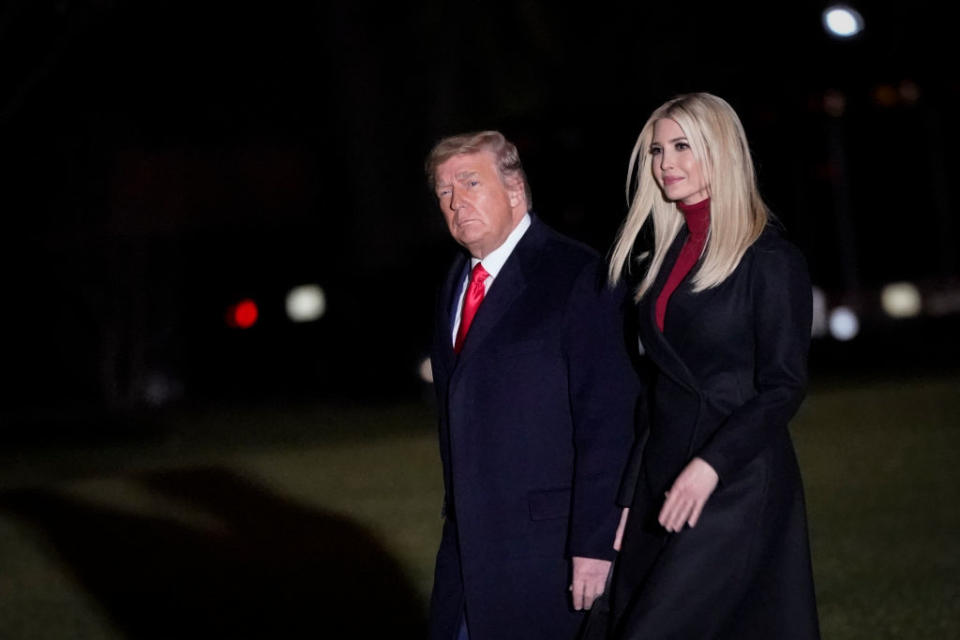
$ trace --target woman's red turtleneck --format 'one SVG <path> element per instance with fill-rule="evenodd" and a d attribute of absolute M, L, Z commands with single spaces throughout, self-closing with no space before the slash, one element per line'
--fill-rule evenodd
<path fill-rule="evenodd" d="M 663 331 L 665 314 L 670 297 L 684 279 L 690 272 L 700 257 L 706 242 L 710 224 L 710 201 L 709 198 L 689 206 L 678 201 L 677 205 L 684 216 L 689 233 L 684 244 L 664 286 L 656 300 L 655 310 L 657 326 Z"/>

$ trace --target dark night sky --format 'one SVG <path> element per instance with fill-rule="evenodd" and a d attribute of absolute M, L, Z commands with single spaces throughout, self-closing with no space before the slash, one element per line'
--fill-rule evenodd
<path fill-rule="evenodd" d="M 650 110 L 679 91 L 708 90 L 728 99 L 744 119 L 766 199 L 808 256 L 814 278 L 836 300 L 859 300 L 889 280 L 947 281 L 958 278 L 956 210 L 947 185 L 956 172 L 958 79 L 949 54 L 952 34 L 937 2 L 861 7 L 868 29 L 852 42 L 830 39 L 819 24 L 824 3 L 596 3 L 560 8 L 549 2 L 445 3 L 300 2 L 296 3 L 22 0 L 6 2 L 0 14 L 0 156 L 7 237 L 3 339 L 19 381 L 10 391 L 14 405 L 137 407 L 152 380 L 178 381 L 189 400 L 257 392 L 324 394 L 416 384 L 411 372 L 427 343 L 434 288 L 453 250 L 423 183 L 422 160 L 435 138 L 465 130 L 500 128 L 518 144 L 531 180 L 538 214 L 551 224 L 605 252 L 625 210 L 623 185 L 630 148 Z M 330 314 L 314 327 L 291 327 L 281 316 L 286 286 L 317 280 L 329 290 Z M 263 316 L 255 329 L 241 333 L 223 328 L 223 309 L 242 295 L 259 299 Z M 843 116 L 824 113 L 825 94 L 844 96 Z M 384 307 L 401 309 L 386 332 L 376 318 Z"/>

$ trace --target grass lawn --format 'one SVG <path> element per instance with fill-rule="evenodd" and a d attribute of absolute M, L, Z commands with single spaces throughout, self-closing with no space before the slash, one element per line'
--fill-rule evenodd
<path fill-rule="evenodd" d="M 960 506 L 955 496 L 960 484 L 960 379 L 880 383 L 856 388 L 816 390 L 804 405 L 794 433 L 806 485 L 819 608 L 824 638 L 919 639 L 960 638 Z"/>
<path fill-rule="evenodd" d="M 310 406 L 184 413 L 165 416 L 135 437 L 110 437 L 96 444 L 64 441 L 3 445 L 0 460 L 0 639 L 244 637 L 421 637 L 438 534 L 441 485 L 433 416 L 427 406 L 407 405 L 369 410 Z M 805 479 L 822 628 L 825 639 L 960 638 L 960 511 L 953 496 L 960 483 L 960 378 L 834 386 L 822 383 L 813 389 L 793 427 Z"/>

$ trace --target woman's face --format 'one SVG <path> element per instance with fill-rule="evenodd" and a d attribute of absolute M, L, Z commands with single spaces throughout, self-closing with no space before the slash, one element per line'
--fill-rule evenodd
<path fill-rule="evenodd" d="M 654 123 L 653 140 L 651 144 L 652 168 L 655 179 L 661 188 L 665 198 L 671 201 L 679 201 L 685 204 L 694 204 L 708 198 L 708 186 L 703 176 L 699 163 L 695 158 L 685 134 L 676 121 L 668 118 L 661 118 Z"/>

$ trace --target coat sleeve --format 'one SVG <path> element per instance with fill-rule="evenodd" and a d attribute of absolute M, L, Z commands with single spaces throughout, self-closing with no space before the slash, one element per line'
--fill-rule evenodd
<path fill-rule="evenodd" d="M 812 291 L 805 260 L 795 246 L 783 243 L 770 248 L 758 248 L 751 265 L 750 290 L 754 331 L 754 384 L 757 394 L 732 413 L 697 454 L 716 470 L 722 481 L 758 455 L 788 424 L 797 411 L 805 394 L 812 315 Z"/>
<path fill-rule="evenodd" d="M 617 502 L 620 507 L 631 507 L 642 472 L 642 463 L 650 426 L 650 404 L 648 393 L 652 385 L 653 375 L 650 363 L 637 338 L 638 332 L 636 324 L 637 312 L 631 301 L 624 303 L 630 310 L 626 315 L 629 321 L 625 327 L 625 334 L 629 352 L 635 369 L 639 374 L 640 390 L 636 404 L 634 422 L 635 427 L 633 444 L 621 479 Z"/>
<path fill-rule="evenodd" d="M 605 285 L 601 266 L 598 260 L 581 272 L 572 291 L 565 319 L 564 339 L 569 399 L 574 432 L 575 459 L 570 526 L 567 549 L 569 555 L 610 559 L 615 555 L 612 546 L 620 512 L 617 502 L 618 487 L 633 438 L 634 409 L 638 400 L 639 380 L 630 360 L 624 338 L 624 288 L 611 289 Z"/>
<path fill-rule="evenodd" d="M 638 420 L 639 427 L 636 433 L 635 439 L 620 484 L 617 502 L 621 507 L 632 507 L 637 485 L 640 479 L 644 449 L 649 432 L 644 421 Z"/>

